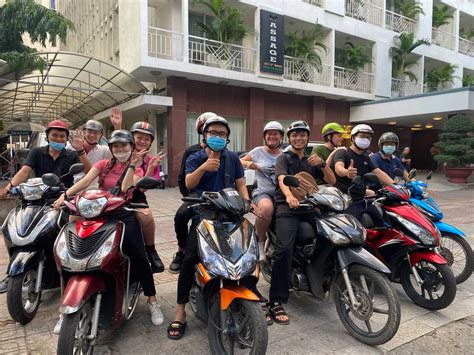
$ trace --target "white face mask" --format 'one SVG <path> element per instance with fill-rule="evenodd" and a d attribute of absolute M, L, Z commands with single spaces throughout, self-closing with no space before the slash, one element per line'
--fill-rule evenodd
<path fill-rule="evenodd" d="M 131 150 L 127 151 L 118 153 L 115 153 L 114 156 L 118 161 L 122 163 L 126 162 L 130 158 L 131 152 Z"/>
<path fill-rule="evenodd" d="M 355 139 L 355 143 L 356 147 L 362 150 L 366 150 L 370 146 L 371 140 L 367 138 L 362 138 L 356 137 Z"/>

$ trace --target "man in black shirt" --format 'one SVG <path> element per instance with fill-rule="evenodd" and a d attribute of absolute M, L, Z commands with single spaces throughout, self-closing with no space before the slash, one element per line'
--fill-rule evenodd
<path fill-rule="evenodd" d="M 303 121 L 294 121 L 288 128 L 287 133 L 291 146 L 289 150 L 278 157 L 276 161 L 275 172 L 278 183 L 275 194 L 276 212 L 276 238 L 274 242 L 275 258 L 272 270 L 272 280 L 270 290 L 270 297 L 269 312 L 278 324 L 289 324 L 289 319 L 282 305 L 288 302 L 293 249 L 297 234 L 299 223 L 306 220 L 315 227 L 315 221 L 316 213 L 312 210 L 299 206 L 299 201 L 292 193 L 289 187 L 283 184 L 283 180 L 286 175 L 292 175 L 302 172 L 307 172 L 315 178 L 319 178 L 332 185 L 336 182 L 335 176 L 323 159 L 315 155 L 309 157 L 305 155 L 305 149 L 309 141 L 310 129 L 307 123 Z"/>
<path fill-rule="evenodd" d="M 351 136 L 352 144 L 347 150 L 343 149 L 336 151 L 332 160 L 332 167 L 336 174 L 337 183 L 333 185 L 342 191 L 351 195 L 353 202 L 346 212 L 351 214 L 358 218 L 365 212 L 369 213 L 377 226 L 384 223 L 381 217 L 374 207 L 363 198 L 369 195 L 374 194 L 374 192 L 358 185 L 354 185 L 352 179 L 358 176 L 362 176 L 370 172 L 374 173 L 383 185 L 393 184 L 393 180 L 373 163 L 366 151 L 369 147 L 373 136 L 373 131 L 369 125 L 361 124 L 356 126 L 352 129 Z"/>

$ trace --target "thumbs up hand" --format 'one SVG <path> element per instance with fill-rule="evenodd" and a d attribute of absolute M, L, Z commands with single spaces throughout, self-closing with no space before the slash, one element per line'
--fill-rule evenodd
<path fill-rule="evenodd" d="M 351 179 L 352 179 L 357 176 L 357 168 L 354 167 L 354 162 L 352 158 L 349 167 L 348 166 L 346 176 Z"/>

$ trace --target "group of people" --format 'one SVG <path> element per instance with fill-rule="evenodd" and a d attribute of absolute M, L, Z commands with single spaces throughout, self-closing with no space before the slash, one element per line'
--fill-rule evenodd
<path fill-rule="evenodd" d="M 178 184 L 183 196 L 199 196 L 204 191 L 218 191 L 228 187 L 234 187 L 243 198 L 251 203 L 256 216 L 255 226 L 261 258 L 264 254 L 264 245 L 267 231 L 274 218 L 276 237 L 274 243 L 275 253 L 269 299 L 265 309 L 268 323 L 289 324 L 290 319 L 283 306 L 288 302 L 292 253 L 300 221 L 307 221 L 315 228 L 316 212 L 300 206 L 300 201 L 294 191 L 283 183 L 283 177 L 304 172 L 312 176 L 318 184 L 332 185 L 351 195 L 353 202 L 346 212 L 358 217 L 368 212 L 377 224 L 377 214 L 366 198 L 375 192 L 352 183 L 353 178 L 370 172 L 374 173 L 382 184 L 393 184 L 395 168 L 403 168 L 403 163 L 395 154 L 399 146 L 399 139 L 394 133 L 388 132 L 381 135 L 378 141 L 379 151 L 370 156 L 367 152 L 374 135 L 372 128 L 365 124 L 356 125 L 351 132 L 351 143 L 349 147 L 343 146 L 344 127 L 337 123 L 328 123 L 322 128 L 323 145 L 315 146 L 310 156 L 305 153 L 312 129 L 306 122 L 299 120 L 291 123 L 285 130 L 281 123 L 273 120 L 264 126 L 262 134 L 264 145 L 255 148 L 241 158 L 226 148 L 230 141 L 231 129 L 226 119 L 212 112 L 205 112 L 196 119 L 196 131 L 201 137 L 199 143 L 188 148 L 183 155 Z M 104 132 L 102 123 L 92 120 L 87 121 L 82 131 L 69 138 L 69 127 L 60 120 L 51 121 L 46 130 L 48 146 L 32 149 L 22 168 L 0 193 L 0 197 L 6 195 L 12 188 L 27 180 L 33 171 L 37 177 L 47 173 L 66 174 L 73 163 L 84 163 L 86 175 L 74 184 L 72 177 L 67 176 L 62 180 L 68 190 L 55 201 L 54 207 L 59 208 L 65 199 L 96 184 L 100 189 L 113 190 L 122 193 L 144 176 L 159 177 L 160 162 L 165 154 L 151 155 L 150 148 L 155 136 L 155 129 L 148 122 L 136 122 L 129 131 L 121 129 L 121 113 L 114 109 L 111 119 L 115 129 L 108 140 L 108 146 L 98 144 Z M 147 208 L 144 213 L 116 217 L 126 219 L 126 231 L 124 237 L 124 251 L 131 259 L 148 301 L 152 323 L 158 326 L 164 322 L 163 315 L 157 302 L 152 273 L 164 271 L 164 266 L 155 248 L 154 241 L 155 224 L 151 210 Z M 185 201 L 175 214 L 175 229 L 179 248 L 169 267 L 171 272 L 179 272 L 176 314 L 167 331 L 168 338 L 180 340 L 186 329 L 185 306 L 188 302 L 196 264 L 198 260 L 196 227 L 199 222 L 199 214 Z M 244 175 L 244 168 L 255 170 L 257 186 L 249 197 Z M 146 192 L 134 189 L 132 202 L 146 203 Z M 281 148 L 286 134 L 290 146 L 284 152 Z M 0 292 L 5 291 L 7 278 L 0 283 Z M 54 330 L 60 332 L 61 318 Z M 143 239 L 135 237 L 142 231 Z M 69 139 L 71 147 L 65 149 Z"/>

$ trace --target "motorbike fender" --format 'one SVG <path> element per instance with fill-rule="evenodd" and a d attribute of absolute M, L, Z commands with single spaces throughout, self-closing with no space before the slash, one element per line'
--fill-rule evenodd
<path fill-rule="evenodd" d="M 445 232 L 465 237 L 465 233 L 451 225 L 443 222 L 441 221 L 437 221 L 435 222 L 434 223 L 437 228 L 438 228 L 441 233 Z"/>
<path fill-rule="evenodd" d="M 366 266 L 385 274 L 391 274 L 390 269 L 382 262 L 366 250 L 361 247 L 355 248 L 345 248 L 337 250 L 337 256 L 339 264 L 340 269 L 343 269 L 347 267 L 352 264 L 358 264 Z"/>
<path fill-rule="evenodd" d="M 64 291 L 63 298 L 59 309 L 62 314 L 70 314 L 75 312 L 80 309 L 87 300 L 94 295 L 107 289 L 104 279 L 97 275 L 75 275 L 70 278 Z"/>
<path fill-rule="evenodd" d="M 444 265 L 442 264 L 447 264 L 447 262 L 445 258 L 439 254 L 433 251 L 417 251 L 410 255 L 409 260 L 412 267 L 421 261 L 424 260 L 437 264 Z"/>
<path fill-rule="evenodd" d="M 226 285 L 221 290 L 221 310 L 227 310 L 230 305 L 234 299 L 244 299 L 252 301 L 257 301 L 257 302 L 261 299 L 251 291 L 243 286 L 239 285 Z"/>
<path fill-rule="evenodd" d="M 8 275 L 11 276 L 15 276 L 25 272 L 30 265 L 38 264 L 40 260 L 40 255 L 43 254 L 38 251 L 20 251 L 14 255 L 11 259 L 10 264 L 8 270 L 9 270 Z"/>

